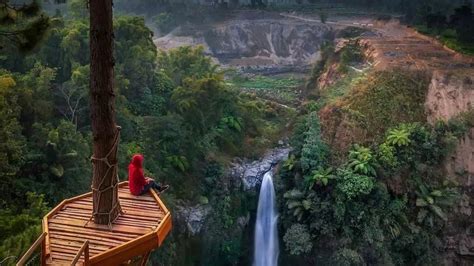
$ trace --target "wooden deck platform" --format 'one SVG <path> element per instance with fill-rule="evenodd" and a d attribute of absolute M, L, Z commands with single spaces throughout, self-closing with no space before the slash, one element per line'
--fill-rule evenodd
<path fill-rule="evenodd" d="M 132 258 L 142 255 L 160 246 L 171 229 L 171 215 L 156 193 L 152 189 L 148 194 L 137 197 L 129 193 L 128 182 L 119 183 L 119 197 L 123 212 L 110 228 L 105 225 L 97 225 L 93 221 L 89 221 L 92 213 L 92 192 L 64 201 L 43 218 L 43 231 L 47 233 L 42 250 L 42 265 L 70 265 L 86 240 L 89 240 L 90 265 L 117 265 Z M 83 254 L 79 261 L 82 265 L 84 261 Z"/>

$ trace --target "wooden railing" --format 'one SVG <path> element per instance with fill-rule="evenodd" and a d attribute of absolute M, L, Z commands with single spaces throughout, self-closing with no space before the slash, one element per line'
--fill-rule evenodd
<path fill-rule="evenodd" d="M 34 252 L 44 241 L 48 233 L 44 232 L 43 232 L 33 244 L 21 258 L 16 264 L 16 266 L 23 266 L 27 263 L 31 256 Z M 76 265 L 82 255 L 83 253 L 84 255 L 84 264 L 82 265 L 86 266 L 90 265 L 89 260 L 89 240 L 86 240 L 79 250 L 75 257 L 71 263 L 72 266 Z"/>
<path fill-rule="evenodd" d="M 79 260 L 82 254 L 84 254 L 84 266 L 88 266 L 89 264 L 89 240 L 86 240 L 76 255 L 71 264 L 71 266 L 75 266 Z"/>
<path fill-rule="evenodd" d="M 43 232 L 39 237 L 27 251 L 16 264 L 18 266 L 24 266 L 27 262 L 36 249 L 42 244 L 46 237 L 47 233 L 45 232 Z"/>

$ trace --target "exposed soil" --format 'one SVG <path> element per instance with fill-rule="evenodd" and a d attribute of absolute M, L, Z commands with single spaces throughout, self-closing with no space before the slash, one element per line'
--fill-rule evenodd
<path fill-rule="evenodd" d="M 431 77 L 431 81 L 427 91 L 425 106 L 427 121 L 432 124 L 440 120 L 448 120 L 462 113 L 472 110 L 474 99 L 474 57 L 460 54 L 445 47 L 436 40 L 418 33 L 412 29 L 402 25 L 395 21 L 385 22 L 375 22 L 369 22 L 359 27 L 369 28 L 373 34 L 361 37 L 359 42 L 364 49 L 366 55 L 375 70 L 405 69 L 426 71 Z M 471 128 L 465 136 L 458 140 L 455 151 L 447 159 L 444 166 L 446 177 L 454 180 L 459 184 L 463 199 L 450 215 L 444 238 L 445 242 L 444 265 L 471 265 L 474 254 L 474 238 L 472 218 L 472 211 L 474 207 L 474 128 Z M 337 111 L 337 105 L 320 112 L 321 123 L 329 127 L 329 135 L 334 138 L 337 147 L 345 149 L 360 132 L 350 127 L 347 122 Z M 327 72 L 328 76 L 338 76 Z M 330 121 L 334 121 L 333 125 Z"/>
<path fill-rule="evenodd" d="M 452 71 L 452 70 L 473 72 L 474 64 L 474 57 L 466 56 L 457 53 L 442 45 L 436 40 L 432 38 L 418 33 L 414 30 L 405 26 L 401 25 L 396 21 L 390 21 L 388 22 L 374 22 L 374 27 L 375 35 L 362 38 L 361 43 L 367 50 L 368 57 L 372 59 L 376 69 L 398 68 L 410 68 L 420 70 L 443 70 Z"/>
<path fill-rule="evenodd" d="M 310 69 L 312 65 L 319 57 L 320 46 L 327 39 L 327 35 L 331 32 L 331 27 L 318 21 L 306 21 L 285 17 L 277 13 L 257 11 L 236 12 L 225 21 L 217 23 L 204 25 L 185 25 L 176 29 L 169 34 L 155 39 L 154 41 L 158 49 L 168 49 L 186 45 L 203 45 L 207 53 L 223 66 L 236 68 L 243 72 L 251 73 L 274 74 L 289 72 L 304 72 Z"/>

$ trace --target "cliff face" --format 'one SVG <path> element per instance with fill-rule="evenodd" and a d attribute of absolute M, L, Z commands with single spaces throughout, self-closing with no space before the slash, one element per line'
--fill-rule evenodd
<path fill-rule="evenodd" d="M 439 120 L 446 121 L 468 111 L 472 110 L 474 99 L 474 82 L 472 79 L 472 71 L 467 73 L 434 72 L 429 88 L 425 105 L 428 121 L 432 124 Z M 474 158 L 473 154 L 474 148 L 474 128 L 471 128 L 465 136 L 458 140 L 458 144 L 455 150 L 446 163 L 446 168 L 450 176 L 455 176 L 458 182 L 468 189 L 472 190 L 473 186 L 474 164 Z"/>
<path fill-rule="evenodd" d="M 325 142 L 330 145 L 331 149 L 333 152 L 334 157 L 333 159 L 338 161 L 338 159 L 344 157 L 350 149 L 353 143 L 361 142 L 366 134 L 365 130 L 356 125 L 345 111 L 340 106 L 332 105 L 328 105 L 319 112 L 319 116 L 321 125 L 321 133 Z"/>
<path fill-rule="evenodd" d="M 460 203 L 451 215 L 451 218 L 446 231 L 445 242 L 446 253 L 445 260 L 445 265 L 472 265 L 472 260 L 474 256 L 474 227 L 472 210 L 474 205 L 474 128 L 470 128 L 468 132 L 461 138 L 459 139 L 455 149 L 446 160 L 444 167 L 449 178 L 453 179 L 460 185 L 462 198 Z M 440 72 L 435 72 L 430 85 L 425 105 L 427 112 L 429 122 L 434 123 L 438 120 L 442 120 L 446 121 L 464 112 L 472 110 L 474 99 L 474 83 L 472 79 L 474 73 L 456 73 L 456 74 Z"/>
<path fill-rule="evenodd" d="M 419 35 L 408 29 L 404 32 L 400 25 L 389 25 L 398 29 L 393 31 L 396 36 L 390 36 L 392 31 L 380 29 L 374 37 L 360 38 L 359 45 L 363 48 L 366 59 L 372 62 L 374 70 L 394 70 L 401 69 L 413 71 L 417 70 L 425 72 L 430 78 L 429 84 L 426 88 L 426 100 L 420 102 L 424 107 L 427 123 L 434 124 L 439 120 L 447 121 L 473 109 L 474 100 L 474 81 L 473 58 L 466 57 L 445 49 L 435 41 Z M 446 159 L 444 165 L 440 165 L 440 171 L 444 171 L 445 176 L 459 184 L 461 195 L 461 200 L 458 205 L 453 208 L 444 232 L 444 242 L 443 265 L 472 265 L 474 258 L 474 165 L 474 128 L 470 128 L 466 134 L 457 140 L 457 144 L 453 151 Z M 363 142 L 365 136 L 363 127 L 358 127 L 351 123 L 351 118 L 344 111 L 344 106 L 336 104 L 331 104 L 322 109 L 319 114 L 321 121 L 323 136 L 331 147 L 342 154 L 355 142 Z M 326 73 L 322 74 L 320 84 L 323 89 L 328 84 L 333 84 L 339 77 L 333 73 L 333 69 L 328 67 Z"/>
<path fill-rule="evenodd" d="M 270 64 L 280 64 L 294 66 L 304 65 L 309 66 L 317 57 L 319 53 L 320 45 L 324 40 L 325 34 L 329 31 L 329 27 L 323 24 L 319 25 L 310 25 L 306 23 L 293 22 L 295 23 L 266 20 L 257 20 L 253 21 L 238 21 L 214 28 L 205 33 L 205 38 L 214 56 L 227 63 L 246 65 L 246 59 L 252 58 L 256 61 L 261 61 L 263 65 Z"/>
<path fill-rule="evenodd" d="M 460 185 L 461 191 L 461 200 L 451 214 L 446 228 L 444 240 L 445 247 L 444 262 L 445 265 L 472 265 L 474 258 L 474 235 L 473 208 L 474 204 L 473 200 L 474 194 L 474 158 L 473 154 L 474 148 L 474 128 L 471 128 L 467 134 L 459 140 L 455 150 L 447 159 L 444 165 L 448 178 L 453 179 Z"/>
<path fill-rule="evenodd" d="M 474 73 L 458 73 L 434 72 L 429 88 L 425 104 L 428 120 L 432 125 L 439 120 L 446 121 L 468 111 L 472 110 L 474 99 L 474 82 L 472 78 Z M 455 177 L 457 182 L 463 186 L 472 196 L 474 181 L 474 128 L 472 128 L 459 140 L 455 150 L 446 162 L 446 169 L 449 175 Z"/>
<path fill-rule="evenodd" d="M 433 75 L 426 99 L 426 106 L 428 122 L 433 124 L 438 120 L 448 120 L 453 117 L 472 108 L 474 101 L 474 82 L 472 73 L 460 73 L 456 74 L 447 72 L 435 71 Z"/>
<path fill-rule="evenodd" d="M 301 21 L 284 18 L 277 14 L 257 11 L 249 12 L 236 14 L 234 18 L 224 22 L 208 25 L 187 25 L 180 28 L 167 35 L 154 40 L 157 47 L 164 50 L 180 46 L 191 45 L 203 45 L 207 53 L 224 66 L 230 66 L 246 71 L 258 71 L 270 73 L 275 73 L 289 71 L 295 72 L 310 69 L 312 63 L 319 58 L 321 46 L 331 32 L 330 26 L 321 23 Z"/>

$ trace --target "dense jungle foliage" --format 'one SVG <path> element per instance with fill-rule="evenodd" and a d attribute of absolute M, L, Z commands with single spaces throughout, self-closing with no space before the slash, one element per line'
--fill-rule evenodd
<path fill-rule="evenodd" d="M 442 243 L 440 237 L 452 208 L 459 199 L 458 184 L 449 181 L 438 169 L 460 137 L 474 125 L 472 112 L 432 126 L 427 123 L 422 107 L 429 81 L 424 73 L 408 73 L 403 71 L 357 72 L 348 66 L 362 62 L 361 53 L 352 43 L 337 56 L 332 45 L 323 46 L 322 55 L 306 85 L 307 102 L 296 111 L 281 104 L 298 104 L 293 88 L 304 87 L 300 79 L 256 76 L 250 79 L 236 76 L 226 81 L 225 73 L 206 56 L 202 47 L 185 47 L 158 53 L 152 39 L 153 33 L 145 24 L 158 28 L 163 35 L 182 23 L 202 23 L 221 19 L 239 1 L 232 1 L 219 12 L 214 7 L 198 7 L 186 1 L 156 0 L 125 1 L 118 0 L 114 19 L 115 37 L 115 68 L 117 121 L 122 128 L 119 150 L 120 179 L 127 179 L 126 167 L 133 153 L 144 153 L 146 174 L 172 186 L 163 198 L 170 209 L 175 210 L 184 203 L 207 205 L 210 210 L 204 225 L 205 235 L 192 236 L 175 229 L 160 250 L 154 253 L 151 262 L 166 265 L 251 265 L 253 242 L 251 228 L 242 229 L 236 220 L 255 212 L 257 197 L 254 192 L 244 193 L 225 175 L 226 168 L 234 156 L 256 159 L 291 129 L 290 143 L 293 149 L 288 159 L 280 165 L 275 179 L 279 207 L 280 265 L 439 265 Z M 53 15 L 24 23 L 33 23 L 38 34 L 31 37 L 29 31 L 20 36 L 16 45 L 1 45 L 0 56 L 0 231 L 0 264 L 12 265 L 40 233 L 41 217 L 61 200 L 91 190 L 91 134 L 89 112 L 89 58 L 88 13 L 83 0 L 71 0 Z M 468 53 L 472 44 L 472 10 L 459 1 L 380 1 L 339 1 L 351 7 L 363 7 L 373 11 L 397 12 L 405 15 L 406 21 L 429 33 L 448 38 Z M 349 151 L 335 150 L 322 134 L 320 114 L 326 107 L 336 107 L 354 128 L 366 128 L 363 137 L 355 136 Z M 325 91 L 315 89 L 318 77 L 333 63 L 338 63 L 342 78 Z M 251 0 L 250 7 L 279 9 L 265 1 Z M 276 88 L 284 88 L 281 96 L 267 100 Z M 146 18 L 133 16 L 129 13 L 146 14 Z"/>
<path fill-rule="evenodd" d="M 457 138 L 464 133 L 467 126 L 466 120 L 453 121 L 448 124 L 441 123 L 433 127 L 419 123 L 401 124 L 388 130 L 381 141 L 365 146 L 355 144 L 341 165 L 335 165 L 330 159 L 330 150 L 321 138 L 317 113 L 309 112 L 299 121 L 293 140 L 294 152 L 281 169 L 279 191 L 285 195 L 281 203 L 281 223 L 285 231 L 283 239 L 287 250 L 291 255 L 284 260 L 308 264 L 341 265 L 433 265 L 439 263 L 439 251 L 443 248 L 438 237 L 445 225 L 450 208 L 456 203 L 459 197 L 455 183 L 451 183 L 437 170 Z"/>
<path fill-rule="evenodd" d="M 239 155 L 257 156 L 266 146 L 273 142 L 287 111 L 248 95 L 240 95 L 225 84 L 221 70 L 204 55 L 202 48 L 183 47 L 169 52 L 158 53 L 152 41 L 152 33 L 146 26 L 143 18 L 122 15 L 114 18 L 115 35 L 117 119 L 122 129 L 119 151 L 120 177 L 126 179 L 126 168 L 132 154 L 139 152 L 145 155 L 145 167 L 150 175 L 172 186 L 166 200 L 172 207 L 176 199 L 198 202 L 204 201 L 219 205 L 215 225 L 222 223 L 227 229 L 231 226 L 226 215 L 234 217 L 237 198 L 227 195 L 217 180 L 222 174 L 222 164 L 229 158 Z M 3 47 L 0 59 L 0 135 L 2 139 L 0 153 L 1 206 L 0 221 L 0 258 L 12 264 L 39 234 L 41 218 L 47 210 L 64 199 L 89 190 L 91 179 L 91 139 L 89 109 L 89 60 L 88 21 L 85 7 L 72 0 L 69 4 L 67 16 L 57 15 L 50 18 L 51 26 L 42 43 L 32 52 L 25 54 L 14 46 Z M 221 248 L 223 241 L 230 241 L 229 246 L 239 242 L 230 235 L 216 230 L 215 243 L 207 245 L 209 249 Z M 231 247 L 223 250 L 223 256 L 239 257 L 239 247 Z M 177 261 L 177 254 L 168 256 L 170 261 Z"/>

